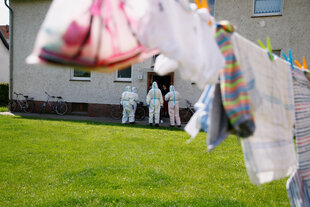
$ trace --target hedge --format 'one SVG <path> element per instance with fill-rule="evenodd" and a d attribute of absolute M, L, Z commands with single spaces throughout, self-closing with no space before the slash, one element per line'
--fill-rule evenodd
<path fill-rule="evenodd" d="M 0 105 L 7 105 L 9 100 L 9 84 L 7 83 L 0 83 Z"/>

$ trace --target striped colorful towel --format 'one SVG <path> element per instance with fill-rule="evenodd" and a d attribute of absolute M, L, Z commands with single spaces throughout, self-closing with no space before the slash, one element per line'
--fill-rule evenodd
<path fill-rule="evenodd" d="M 239 64 L 236 58 L 234 53 L 233 48 L 231 41 L 231 35 L 234 30 L 232 25 L 226 21 L 225 22 L 221 22 L 217 25 L 216 34 L 216 40 L 223 55 L 225 59 L 226 63 L 225 67 L 220 71 L 220 83 L 222 98 L 223 105 L 227 115 L 231 123 L 235 130 L 236 134 L 242 137 L 246 137 L 251 136 L 254 132 L 255 128 L 254 119 L 251 111 L 250 100 L 247 87 Z"/>
<path fill-rule="evenodd" d="M 293 85 L 290 65 L 278 58 L 271 62 L 266 51 L 238 34 L 234 33 L 232 37 L 232 41 L 235 54 L 239 62 L 246 81 L 254 113 L 256 129 L 253 135 L 247 139 L 242 139 L 242 145 L 244 154 L 245 164 L 251 181 L 256 184 L 260 184 L 268 182 L 288 176 L 296 169 L 296 154 L 293 139 L 293 128 L 295 117 L 294 110 L 293 89 Z"/>
<path fill-rule="evenodd" d="M 307 78 L 305 73 L 309 73 L 295 68 L 293 72 L 294 99 L 295 103 L 295 113 L 296 121 L 295 125 L 296 135 L 297 157 L 297 169 L 296 171 L 287 182 L 287 188 L 288 192 L 291 202 L 291 206 L 299 206 L 303 207 L 306 206 L 310 206 L 310 193 L 309 195 L 310 187 L 310 126 L 310 82 Z"/>

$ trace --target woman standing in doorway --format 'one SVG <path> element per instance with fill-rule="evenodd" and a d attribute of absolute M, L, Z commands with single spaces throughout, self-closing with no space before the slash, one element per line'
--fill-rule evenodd
<path fill-rule="evenodd" d="M 168 117 L 168 100 L 167 102 L 164 98 L 163 108 L 163 117 Z M 165 84 L 163 84 L 162 87 L 162 93 L 163 97 L 165 97 L 165 95 L 169 92 Z"/>

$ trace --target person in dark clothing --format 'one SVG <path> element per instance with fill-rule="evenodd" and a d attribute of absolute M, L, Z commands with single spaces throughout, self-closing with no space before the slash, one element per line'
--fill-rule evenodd
<path fill-rule="evenodd" d="M 168 102 L 167 100 L 166 102 L 164 98 L 163 110 L 162 109 L 163 113 L 163 117 L 168 117 Z M 163 97 L 166 97 L 165 96 L 169 91 L 164 83 L 162 86 L 162 93 Z"/>

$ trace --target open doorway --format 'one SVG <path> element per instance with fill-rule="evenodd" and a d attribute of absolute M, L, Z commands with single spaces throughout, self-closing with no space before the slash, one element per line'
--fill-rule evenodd
<path fill-rule="evenodd" d="M 154 72 L 150 72 L 148 73 L 147 86 L 147 92 L 151 89 L 152 85 L 153 82 L 156 81 L 160 90 L 161 90 L 163 96 L 165 96 L 169 91 L 169 87 L 174 84 L 174 73 L 171 73 L 165 76 L 160 76 Z M 161 110 L 161 113 L 160 117 L 161 121 L 163 117 L 168 117 L 168 102 L 164 100 L 163 106 L 163 110 Z M 165 91 L 163 85 L 167 86 Z"/>
<path fill-rule="evenodd" d="M 163 91 L 163 85 L 165 85 L 169 91 L 169 86 L 174 84 L 174 73 L 171 73 L 165 76 L 160 76 L 154 72 L 148 72 L 147 87 L 147 91 L 149 91 L 151 87 L 153 82 L 156 81 L 160 90 Z"/>

